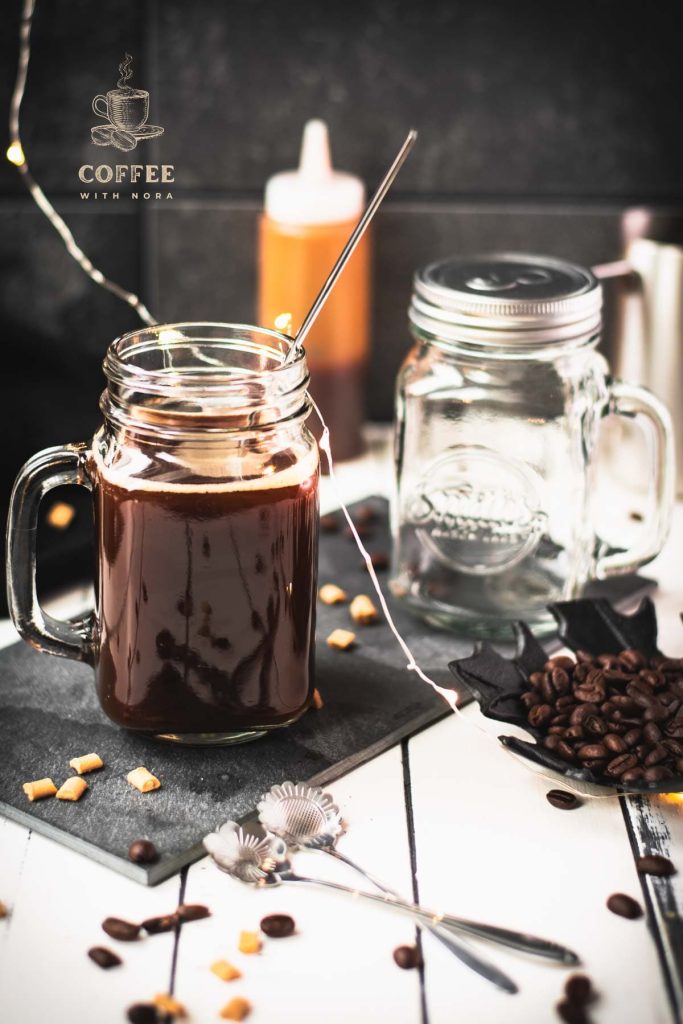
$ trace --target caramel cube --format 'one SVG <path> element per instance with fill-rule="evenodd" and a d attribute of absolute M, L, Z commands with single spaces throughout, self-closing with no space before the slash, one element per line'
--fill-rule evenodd
<path fill-rule="evenodd" d="M 80 775 L 102 768 L 104 763 L 101 758 L 94 752 L 89 754 L 73 758 L 69 762 L 69 766 L 75 770 Z"/>
<path fill-rule="evenodd" d="M 54 796 L 57 792 L 57 788 L 51 778 L 44 778 L 36 781 L 26 783 L 21 786 L 23 790 L 30 802 L 47 797 Z"/>
<path fill-rule="evenodd" d="M 352 618 L 357 624 L 368 625 L 374 623 L 378 620 L 379 614 L 371 599 L 366 595 L 358 595 L 352 601 L 349 609 Z"/>
<path fill-rule="evenodd" d="M 89 787 L 85 780 L 77 776 L 75 776 L 66 780 L 65 782 L 56 793 L 56 799 L 70 801 L 78 801 Z"/>
<path fill-rule="evenodd" d="M 330 583 L 322 586 L 319 591 L 319 598 L 324 605 L 333 605 L 342 603 L 347 600 L 347 593 L 335 584 Z"/>
<path fill-rule="evenodd" d="M 354 633 L 345 629 L 337 628 L 328 636 L 326 641 L 329 646 L 339 650 L 347 650 L 355 643 L 356 637 Z"/>
<path fill-rule="evenodd" d="M 243 977 L 240 971 L 226 960 L 218 960 L 211 965 L 210 970 L 223 981 L 231 981 Z"/>
<path fill-rule="evenodd" d="M 129 784 L 138 789 L 142 794 L 160 788 L 161 784 L 159 780 L 149 772 L 146 767 L 142 766 L 130 772 L 126 777 Z"/>
<path fill-rule="evenodd" d="M 258 932 L 241 931 L 238 947 L 241 953 L 252 954 L 260 952 L 262 947 L 262 943 Z"/>
<path fill-rule="evenodd" d="M 220 1017 L 227 1020 L 238 1021 L 242 1021 L 250 1014 L 252 1007 L 248 1000 L 242 997 L 235 997 L 218 1012 Z"/>

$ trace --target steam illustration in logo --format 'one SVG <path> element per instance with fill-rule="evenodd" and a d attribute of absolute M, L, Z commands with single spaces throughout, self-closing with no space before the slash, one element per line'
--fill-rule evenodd
<path fill-rule="evenodd" d="M 133 60 L 131 55 L 125 53 L 125 59 L 119 66 L 120 77 L 115 88 L 105 94 L 98 94 L 93 100 L 92 109 L 100 117 L 105 119 L 106 124 L 94 126 L 91 130 L 92 143 L 99 146 L 111 146 L 128 153 L 137 147 L 138 142 L 158 137 L 165 131 L 162 127 L 148 124 L 149 108 L 149 91 L 133 88 L 127 84 L 133 75 L 132 66 Z"/>

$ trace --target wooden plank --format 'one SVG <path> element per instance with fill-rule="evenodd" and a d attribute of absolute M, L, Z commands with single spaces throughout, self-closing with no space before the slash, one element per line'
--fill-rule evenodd
<path fill-rule="evenodd" d="M 0 923 L 0 990 L 3 999 L 0 1014 L 3 1024 L 27 1024 L 44 1020 L 56 1024 L 68 1024 L 88 1018 L 100 1024 L 122 1024 L 127 1006 L 169 989 L 174 941 L 173 932 L 145 937 L 134 943 L 115 942 L 101 930 L 101 921 L 109 915 L 135 921 L 173 911 L 178 903 L 179 879 L 172 879 L 153 889 L 147 889 L 37 834 L 28 837 L 25 828 L 4 820 L 0 824 L 0 898 L 10 906 L 10 916 Z M 87 950 L 97 944 L 116 950 L 125 964 L 104 972 L 88 959 Z"/>
<path fill-rule="evenodd" d="M 683 1019 L 683 860 L 683 793 L 650 798 L 639 796 L 625 798 L 621 804 L 636 857 L 656 853 L 669 858 L 678 866 L 678 874 L 669 878 L 641 875 L 643 891 L 656 932 L 665 968 L 669 991 L 678 1020 Z"/>
<path fill-rule="evenodd" d="M 392 951 L 397 945 L 415 941 L 412 922 L 387 909 L 347 896 L 306 886 L 284 885 L 275 889 L 254 890 L 222 874 L 206 859 L 189 868 L 185 899 L 210 905 L 214 915 L 209 919 L 182 927 L 176 981 L 177 996 L 187 1003 L 195 1020 L 216 1020 L 218 1010 L 235 995 L 246 996 L 255 1008 L 249 1024 L 277 1021 L 324 1021 L 328 1024 L 385 1020 L 398 1024 L 416 1024 L 421 1015 L 418 972 L 400 970 L 393 962 Z M 398 746 L 328 787 L 348 822 L 348 833 L 339 839 L 339 849 L 409 896 L 411 881 L 400 750 Z M 237 952 L 239 931 L 258 929 L 260 917 L 278 911 L 294 916 L 298 932 L 287 940 L 266 940 L 261 954 L 249 956 Z M 293 865 L 298 872 L 361 887 L 365 884 L 353 871 L 320 853 L 302 851 L 294 854 Z M 208 970 L 213 961 L 225 958 L 242 970 L 243 978 L 229 983 L 222 982 Z"/>
<path fill-rule="evenodd" d="M 550 785 L 511 757 L 501 746 L 453 716 L 409 741 L 411 785 L 416 837 L 419 897 L 426 906 L 529 931 L 575 948 L 602 996 L 594 1015 L 603 1024 L 621 1024 L 625 1021 L 667 1024 L 672 1018 L 657 953 L 645 920 L 629 921 L 611 914 L 604 904 L 611 892 L 622 891 L 639 898 L 640 887 L 618 802 L 612 799 L 588 801 L 575 811 L 557 811 L 544 798 Z M 456 1015 L 482 1023 L 551 1021 L 568 972 L 560 967 L 480 942 L 476 945 L 516 980 L 522 990 L 514 997 L 498 992 L 473 974 L 454 965 L 437 946 L 425 943 L 427 1008 L 430 1024 L 451 1023 Z M 487 723 L 473 706 L 463 713 L 495 734 L 495 723 Z"/>

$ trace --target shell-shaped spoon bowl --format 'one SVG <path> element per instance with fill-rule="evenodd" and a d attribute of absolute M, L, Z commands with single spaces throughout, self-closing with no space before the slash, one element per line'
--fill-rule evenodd
<path fill-rule="evenodd" d="M 330 795 L 319 788 L 300 783 L 285 782 L 274 786 L 261 799 L 257 806 L 260 823 L 266 831 L 282 839 L 290 847 L 310 847 L 320 844 L 327 845 L 344 831 L 339 809 Z"/>

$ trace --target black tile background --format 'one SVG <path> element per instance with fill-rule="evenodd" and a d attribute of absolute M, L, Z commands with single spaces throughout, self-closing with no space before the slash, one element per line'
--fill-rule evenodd
<path fill-rule="evenodd" d="M 524 0 L 349 0 L 345 3 L 288 0 L 38 0 L 23 118 L 23 141 L 36 177 L 66 217 L 78 241 L 106 274 L 139 293 L 159 319 L 253 319 L 256 227 L 265 178 L 296 161 L 302 125 L 312 115 L 329 121 L 336 163 L 375 184 L 411 124 L 420 130 L 419 142 L 375 224 L 373 344 L 367 406 L 372 419 L 390 419 L 394 373 L 409 343 L 405 314 L 414 267 L 446 254 L 506 248 L 549 253 L 591 264 L 620 255 L 622 212 L 633 203 L 671 209 L 682 206 L 683 133 L 678 129 L 683 80 L 678 0 L 649 3 L 618 0 L 575 0 L 572 5 Z M 0 460 L 0 507 L 5 507 L 12 478 L 28 454 L 50 443 L 87 437 L 98 418 L 97 401 L 103 382 L 99 367 L 108 340 L 139 323 L 133 311 L 91 283 L 69 259 L 52 228 L 33 206 L 15 169 L 0 160 L 0 318 L 6 366 L 0 377 L 0 410 L 9 439 Z M 139 154 L 146 162 L 173 163 L 177 169 L 172 202 L 81 202 L 77 170 L 83 162 L 118 162 L 90 144 L 92 97 L 113 87 L 124 51 L 134 55 L 134 84 L 150 89 L 150 122 L 163 125 L 166 133 Z M 0 15 L 0 114 L 7 109 L 16 66 L 20 0 L 5 0 Z"/>

